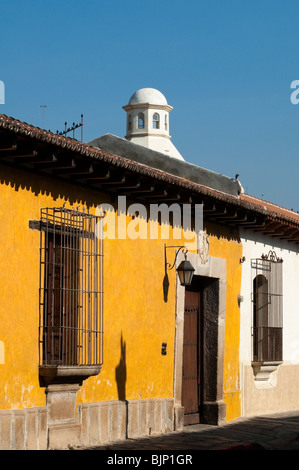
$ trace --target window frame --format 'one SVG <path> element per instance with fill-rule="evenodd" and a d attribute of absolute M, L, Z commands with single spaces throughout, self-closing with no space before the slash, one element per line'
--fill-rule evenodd
<path fill-rule="evenodd" d="M 66 370 L 74 370 L 68 376 L 77 375 L 85 377 L 99 373 L 103 363 L 103 299 L 104 294 L 103 285 L 103 255 L 102 216 L 98 216 L 76 210 L 61 207 L 41 209 L 40 230 L 40 271 L 39 302 L 40 306 L 39 323 L 39 362 L 40 374 L 46 376 L 63 376 Z"/>
<path fill-rule="evenodd" d="M 153 129 L 160 129 L 160 117 L 159 113 L 155 112 L 153 115 L 152 121 L 153 125 Z"/>
<path fill-rule="evenodd" d="M 283 360 L 283 309 L 282 300 L 283 296 L 282 285 L 282 259 L 277 257 L 272 249 L 268 255 L 263 255 L 259 258 L 251 260 L 251 267 L 253 268 L 252 291 L 252 302 L 253 306 L 252 325 L 252 364 L 261 363 L 281 363 Z"/>

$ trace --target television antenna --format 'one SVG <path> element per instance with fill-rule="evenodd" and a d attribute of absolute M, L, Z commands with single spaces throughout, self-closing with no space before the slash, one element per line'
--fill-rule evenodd
<path fill-rule="evenodd" d="M 45 108 L 48 106 L 44 105 L 40 105 L 40 106 L 42 109 L 42 117 L 43 127 L 42 127 L 44 130 L 44 114 Z"/>
<path fill-rule="evenodd" d="M 81 122 L 77 124 L 73 123 L 72 127 L 67 128 L 67 122 L 65 122 L 65 130 L 60 132 L 57 129 L 57 134 L 66 136 L 68 133 L 73 131 L 73 137 L 75 140 L 75 131 L 77 128 L 81 128 L 81 142 L 83 142 L 83 114 L 81 114 Z"/>

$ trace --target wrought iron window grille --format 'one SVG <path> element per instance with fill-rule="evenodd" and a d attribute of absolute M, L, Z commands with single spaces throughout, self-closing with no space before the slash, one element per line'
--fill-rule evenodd
<path fill-rule="evenodd" d="M 251 260 L 252 276 L 252 302 L 253 306 L 252 329 L 252 347 L 253 355 L 252 360 L 255 362 L 273 362 L 282 361 L 282 340 L 283 318 L 283 300 L 282 267 L 283 260 L 276 255 L 275 251 L 271 250 L 267 255 L 263 255 L 259 258 Z"/>
<path fill-rule="evenodd" d="M 278 257 L 277 256 L 276 252 L 274 250 L 270 250 L 268 254 L 266 255 L 263 254 L 261 257 L 261 259 L 266 260 L 268 260 L 272 262 L 282 263 L 283 261 L 283 259 Z"/>
<path fill-rule="evenodd" d="M 69 367 L 94 366 L 101 366 L 103 362 L 103 303 L 104 299 L 103 256 L 102 217 L 93 215 L 87 212 L 59 207 L 61 208 L 46 208 L 41 210 L 40 228 L 40 294 L 39 301 L 40 307 L 39 330 L 40 354 L 40 366 L 46 367 L 61 366 Z"/>

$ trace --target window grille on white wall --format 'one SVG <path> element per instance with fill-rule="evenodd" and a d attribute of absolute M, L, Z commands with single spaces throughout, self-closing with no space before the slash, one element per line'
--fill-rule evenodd
<path fill-rule="evenodd" d="M 270 251 L 268 255 L 264 255 L 259 258 L 251 260 L 252 276 L 252 293 L 253 315 L 252 333 L 253 345 L 253 362 L 267 362 L 282 361 L 282 339 L 283 317 L 283 287 L 282 270 L 283 264 L 282 259 L 277 257 L 274 251 Z"/>

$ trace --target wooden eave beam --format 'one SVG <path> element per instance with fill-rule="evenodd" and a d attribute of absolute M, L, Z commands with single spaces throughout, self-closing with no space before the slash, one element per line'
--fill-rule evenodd
<path fill-rule="evenodd" d="M 250 221 L 250 217 L 248 220 L 248 214 L 243 211 L 241 211 L 237 209 L 232 208 L 227 210 L 227 213 L 222 216 L 221 215 L 217 217 L 217 221 L 221 221 L 224 223 L 226 222 L 230 225 L 238 225 L 242 223 L 252 223 L 252 218 Z"/>
<path fill-rule="evenodd" d="M 22 141 L 19 139 L 11 137 L 12 138 L 6 137 L 0 139 L 0 158 L 14 159 L 18 157 L 23 158 L 30 157 L 38 155 L 38 146 L 35 141 Z"/>
<path fill-rule="evenodd" d="M 288 239 L 298 233 L 299 233 L 299 229 L 297 228 L 289 228 L 289 230 L 287 230 L 284 232 L 282 237 L 280 238 L 283 239 Z"/>
<path fill-rule="evenodd" d="M 52 170 L 52 171 L 58 170 L 60 171 L 64 170 L 68 170 L 76 167 L 76 163 L 74 159 L 70 159 L 60 158 L 58 157 L 57 161 L 50 163 L 49 162 L 45 163 L 35 163 L 34 165 L 37 170 L 42 170 L 47 171 Z"/>
<path fill-rule="evenodd" d="M 204 199 L 203 204 L 203 210 L 204 214 L 214 213 L 216 210 L 216 204 L 214 203 L 207 203 Z"/>
<path fill-rule="evenodd" d="M 38 155 L 38 150 L 35 148 L 22 148 L 22 149 L 17 147 L 15 150 L 10 151 L 6 149 L 4 150 L 0 153 L 0 157 L 5 159 L 7 160 L 11 160 L 16 161 L 16 159 L 18 159 L 18 163 L 23 163 L 25 162 L 27 158 L 36 158 Z M 25 161 L 21 162 L 22 158 Z"/>
<path fill-rule="evenodd" d="M 163 197 L 163 202 L 168 201 L 172 201 L 179 202 L 181 200 L 181 196 L 178 192 L 177 194 L 173 194 L 172 196 L 170 193 L 168 197 L 167 195 L 164 199 Z"/>
<path fill-rule="evenodd" d="M 137 195 L 138 197 L 139 193 L 141 195 L 147 193 L 153 193 L 155 190 L 155 186 L 153 185 L 149 186 L 145 185 L 138 188 L 130 188 L 133 189 L 129 192 L 133 195 Z"/>
<path fill-rule="evenodd" d="M 5 152 L 15 152 L 17 148 L 17 144 L 15 143 L 11 143 L 1 142 L 0 145 L 0 155 Z"/>
<path fill-rule="evenodd" d="M 140 188 L 140 182 L 136 181 L 136 183 L 132 182 L 132 183 L 125 184 L 122 186 L 114 186 L 113 190 L 118 190 L 122 192 L 127 192 L 129 190 L 136 189 Z"/>
<path fill-rule="evenodd" d="M 225 208 L 224 207 L 223 211 L 216 210 L 213 212 L 205 212 L 205 210 L 204 209 L 204 214 L 208 216 L 214 220 L 223 219 L 224 217 L 227 213 L 227 209 Z"/>
<path fill-rule="evenodd" d="M 252 221 L 252 219 L 248 218 L 248 214 L 246 213 L 243 214 L 243 217 L 242 215 L 238 213 L 238 214 L 234 221 L 233 222 L 238 225 L 243 224 L 247 225 L 245 224 L 249 223 L 249 225 Z"/>
<path fill-rule="evenodd" d="M 168 196 L 168 192 L 165 190 L 163 190 L 154 194 L 150 194 L 144 193 L 144 197 L 147 198 L 147 197 L 152 200 L 153 200 L 161 198 L 166 198 Z M 158 188 L 157 191 L 159 191 L 159 190 Z"/>
<path fill-rule="evenodd" d="M 299 242 L 299 229 L 295 234 L 291 235 L 288 239 L 288 242 Z"/>
<path fill-rule="evenodd" d="M 73 178 L 77 180 L 82 180 L 88 183 L 88 182 L 92 183 L 97 182 L 99 182 L 103 180 L 107 180 L 111 177 L 111 173 L 109 169 L 107 168 L 103 168 L 99 169 L 99 168 L 93 166 L 93 171 L 92 173 L 88 175 L 84 175 L 80 174 L 79 175 L 73 174 Z"/>
<path fill-rule="evenodd" d="M 253 219 L 249 218 L 249 219 L 243 222 L 240 222 L 238 225 L 247 229 L 253 229 L 254 231 L 263 230 L 265 226 L 265 220 L 256 216 L 253 216 Z"/>
<path fill-rule="evenodd" d="M 260 225 L 255 228 L 254 231 L 257 232 L 263 232 L 264 234 L 265 230 L 268 230 L 269 232 L 269 227 L 271 224 L 271 223 L 269 224 L 269 219 L 268 221 L 266 215 L 264 218 L 264 222 Z"/>
<path fill-rule="evenodd" d="M 15 159 L 17 158 L 20 159 L 33 158 L 38 156 L 38 150 L 36 149 L 29 149 L 31 148 L 26 149 L 22 149 L 22 150 L 17 148 L 14 155 L 13 154 L 9 155 Z"/>
<path fill-rule="evenodd" d="M 29 165 L 37 163 L 42 163 L 40 164 L 47 163 L 53 163 L 57 162 L 57 156 L 53 153 L 47 153 L 49 154 L 43 153 L 39 153 L 38 151 L 37 155 L 18 157 L 15 158 L 15 162 L 18 166 L 18 164 L 25 165 Z"/>
<path fill-rule="evenodd" d="M 281 223 L 279 222 L 273 222 L 269 224 L 268 224 L 264 230 L 263 232 L 266 234 L 272 234 L 276 232 L 281 226 Z"/>
<path fill-rule="evenodd" d="M 223 215 L 221 215 L 218 217 L 217 218 L 224 221 L 236 220 L 238 216 L 238 215 L 237 211 L 233 210 L 232 211 L 228 209 Z"/>
<path fill-rule="evenodd" d="M 280 225 L 271 235 L 274 238 L 280 238 L 283 236 L 287 236 L 287 238 L 295 232 L 290 232 L 289 227 L 285 225 L 281 224 Z M 290 233 L 289 234 L 289 235 L 286 234 Z"/>
<path fill-rule="evenodd" d="M 93 166 L 87 163 L 85 165 L 79 164 L 75 161 L 74 160 L 75 165 L 70 167 L 63 167 L 53 168 L 53 172 L 56 174 L 62 174 L 66 175 L 70 177 L 86 175 L 89 175 L 93 173 Z"/>
<path fill-rule="evenodd" d="M 103 186 L 111 186 L 115 185 L 124 184 L 126 181 L 126 177 L 125 175 L 122 175 L 118 176 L 112 177 L 106 180 L 103 180 L 99 181 L 99 184 Z"/>

